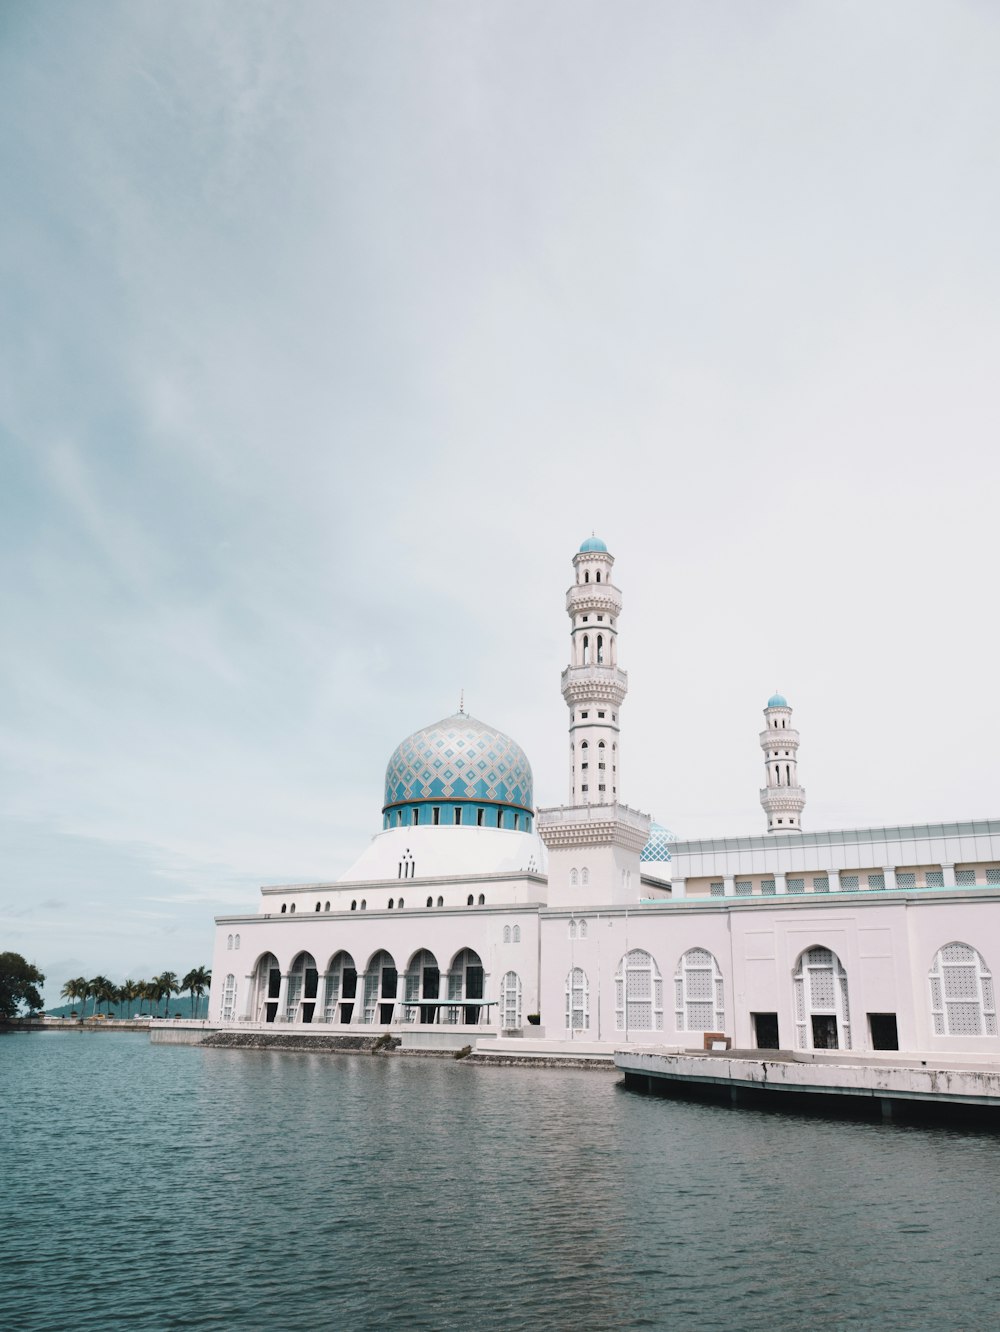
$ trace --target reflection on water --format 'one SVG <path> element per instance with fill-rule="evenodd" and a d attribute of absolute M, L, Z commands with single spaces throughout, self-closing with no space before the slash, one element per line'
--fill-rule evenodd
<path fill-rule="evenodd" d="M 900 1328 L 993 1326 L 1000 1289 L 996 1195 L 1000 1141 L 987 1134 L 777 1116 L 631 1095 L 610 1074 L 469 1067 L 456 1061 L 151 1047 L 144 1035 L 64 1033 L 0 1038 L 0 1133 L 3 1191 L 0 1298 L 3 1325 L 23 1329 L 300 1328 Z"/>

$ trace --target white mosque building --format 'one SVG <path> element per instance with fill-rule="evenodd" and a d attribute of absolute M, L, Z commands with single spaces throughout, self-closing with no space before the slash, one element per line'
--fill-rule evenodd
<path fill-rule="evenodd" d="M 387 764 L 381 829 L 337 882 L 264 886 L 256 913 L 217 918 L 209 1015 L 212 1025 L 318 1027 L 327 1032 L 394 1032 L 408 1044 L 462 1045 L 483 1037 L 700 1048 L 709 1033 L 724 1034 L 739 1048 L 902 1050 L 935 1056 L 1000 1052 L 992 971 L 1000 962 L 1000 820 L 811 832 L 801 824 L 806 799 L 797 771 L 798 736 L 787 699 L 775 693 L 764 708 L 764 833 L 684 842 L 621 801 L 621 711 L 629 685 L 616 648 L 622 595 L 612 580 L 614 559 L 603 542 L 591 536 L 573 557 L 574 580 L 565 597 L 571 624 L 570 660 L 561 677 L 569 718 L 568 804 L 536 810 L 530 762 L 514 739 L 461 711 L 404 738 Z"/>

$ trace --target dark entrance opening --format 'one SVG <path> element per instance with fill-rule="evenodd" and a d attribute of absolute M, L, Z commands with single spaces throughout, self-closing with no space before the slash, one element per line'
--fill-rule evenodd
<path fill-rule="evenodd" d="M 484 970 L 482 966 L 476 965 L 469 965 L 466 969 L 466 982 L 465 999 L 482 999 L 484 995 Z M 463 1017 L 464 1023 L 472 1025 L 478 1024 L 481 1008 L 477 1007 L 466 1007 Z"/>
<path fill-rule="evenodd" d="M 779 1038 L 778 1017 L 776 1013 L 751 1013 L 754 1028 L 756 1049 L 780 1049 Z"/>
<path fill-rule="evenodd" d="M 276 967 L 269 969 L 268 980 L 267 1001 L 265 1005 L 265 1021 L 272 1024 L 276 1018 L 278 1006 L 277 1002 L 280 990 L 281 976 L 280 970 Z"/>
<path fill-rule="evenodd" d="M 868 1018 L 873 1050 L 898 1050 L 899 1046 L 896 1013 L 869 1013 Z"/>
<path fill-rule="evenodd" d="M 839 1049 L 838 1041 L 836 1016 L 830 1015 L 812 1014 L 812 1020 L 813 1049 Z"/>
<path fill-rule="evenodd" d="M 352 1018 L 354 1005 L 351 1001 L 347 1003 L 341 1003 L 340 1008 L 340 1021 L 344 1024 L 349 1024 Z"/>
<path fill-rule="evenodd" d="M 423 970 L 422 984 L 423 988 L 423 998 L 429 1000 L 438 1000 L 440 991 L 440 968 L 427 966 Z M 435 1007 L 425 1006 L 420 1009 L 420 1019 L 422 1024 L 430 1024 L 434 1022 L 437 1011 Z"/>

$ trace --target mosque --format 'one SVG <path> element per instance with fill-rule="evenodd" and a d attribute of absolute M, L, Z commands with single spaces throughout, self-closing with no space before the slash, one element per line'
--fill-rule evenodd
<path fill-rule="evenodd" d="M 536 809 L 529 757 L 511 737 L 461 711 L 404 738 L 387 761 L 381 828 L 340 880 L 263 887 L 257 912 L 217 918 L 209 1015 L 213 1025 L 293 1024 L 343 1032 L 392 1030 L 409 1045 L 456 1047 L 485 1038 L 689 1048 L 724 1037 L 740 1048 L 889 1050 L 982 1056 L 1000 1052 L 992 968 L 1000 959 L 1000 820 L 812 832 L 802 824 L 806 798 L 798 776 L 798 738 L 788 701 L 778 693 L 767 699 L 760 738 L 765 774 L 760 796 L 766 829 L 759 834 L 684 842 L 621 800 L 621 717 L 629 680 L 617 657 L 622 599 L 606 544 L 591 536 L 573 557 L 574 579 L 566 595 L 571 651 L 560 684 L 568 712 L 568 803 Z"/>

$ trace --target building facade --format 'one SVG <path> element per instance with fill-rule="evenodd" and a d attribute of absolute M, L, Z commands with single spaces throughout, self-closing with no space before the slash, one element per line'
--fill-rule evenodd
<path fill-rule="evenodd" d="M 760 798 L 767 829 L 759 835 L 684 842 L 621 799 L 623 711 L 629 679 L 617 661 L 622 595 L 613 580 L 614 557 L 594 535 L 576 553 L 565 605 L 570 621 L 569 661 L 560 683 L 568 714 L 568 799 L 564 806 L 535 808 L 531 763 L 515 740 L 460 710 L 402 740 L 387 763 L 381 830 L 338 881 L 264 887 L 255 913 L 217 918 L 209 1015 L 213 1024 L 290 1024 L 342 1031 L 392 1030 L 460 1045 L 476 1036 L 544 1034 L 547 1040 L 701 1048 L 707 1033 L 724 1033 L 740 1048 L 889 1050 L 986 1057 L 1000 1051 L 992 969 L 1000 964 L 1000 820 L 817 832 L 802 827 L 805 793 L 798 779 L 799 738 L 787 700 L 776 692 L 766 703 L 760 740 L 766 775 Z"/>

